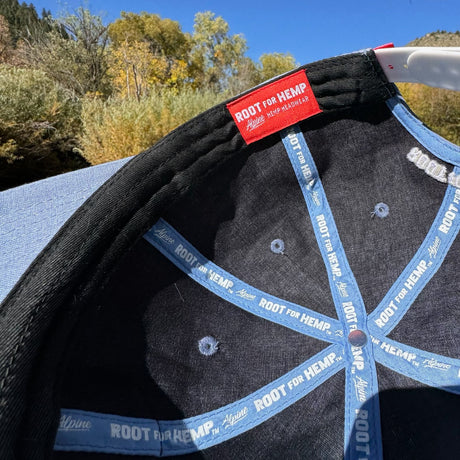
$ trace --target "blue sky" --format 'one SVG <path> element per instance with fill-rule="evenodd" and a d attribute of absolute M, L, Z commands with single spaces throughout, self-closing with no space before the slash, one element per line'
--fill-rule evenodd
<path fill-rule="evenodd" d="M 263 53 L 274 52 L 289 52 L 294 55 L 298 63 L 302 64 L 344 53 L 392 42 L 397 46 L 401 46 L 416 38 L 438 29 L 454 32 L 460 29 L 460 0 L 332 0 L 275 1 L 241 0 L 211 1 L 173 0 L 160 1 L 155 0 L 27 0 L 33 3 L 40 13 L 43 8 L 50 9 L 54 15 L 64 8 L 71 9 L 85 4 L 93 13 L 103 13 L 106 23 L 115 20 L 122 10 L 136 12 L 146 11 L 178 21 L 184 31 L 192 32 L 193 28 L 193 19 L 196 12 L 209 10 L 223 17 L 230 24 L 230 33 L 243 33 L 249 47 L 248 55 L 255 60 Z"/>

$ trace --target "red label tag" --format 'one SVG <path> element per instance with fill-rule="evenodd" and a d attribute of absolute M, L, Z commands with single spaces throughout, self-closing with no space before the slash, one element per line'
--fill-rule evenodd
<path fill-rule="evenodd" d="M 266 85 L 228 104 L 227 106 L 244 140 L 249 144 L 321 112 L 306 75 L 305 71 L 302 70 Z"/>

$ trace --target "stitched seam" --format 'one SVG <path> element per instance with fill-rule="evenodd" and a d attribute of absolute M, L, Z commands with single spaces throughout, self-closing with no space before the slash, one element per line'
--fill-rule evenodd
<path fill-rule="evenodd" d="M 274 299 L 278 302 L 289 304 L 293 307 L 298 307 L 302 313 L 310 315 L 316 315 L 320 320 L 329 322 L 331 326 L 337 329 L 342 328 L 343 324 L 338 320 L 318 312 L 308 307 L 283 299 L 261 290 L 247 283 L 209 260 L 202 254 L 177 231 L 167 222 L 163 220 L 163 223 L 175 234 L 179 240 L 183 240 L 185 244 L 191 246 L 196 253 L 212 264 L 216 269 L 244 284 L 247 287 L 261 296 L 268 296 Z M 226 289 L 218 285 L 205 277 L 201 277 L 193 274 L 189 275 L 188 268 L 176 254 L 166 246 L 159 243 L 154 243 L 161 248 L 160 252 L 168 254 L 166 257 L 193 280 L 224 300 L 240 308 L 243 308 L 236 305 L 228 294 Z M 289 320 L 281 316 L 277 319 L 270 319 L 256 312 L 257 310 L 252 304 L 243 299 L 239 300 L 246 310 L 255 315 L 275 323 L 288 327 L 300 333 L 314 338 L 318 338 L 300 330 L 294 329 L 289 325 Z M 335 337 L 319 338 L 333 344 L 342 344 L 343 339 Z M 300 323 L 299 329 L 305 330 L 309 331 Z"/>
<path fill-rule="evenodd" d="M 239 423 L 237 427 L 231 428 L 223 433 L 230 434 L 234 431 L 239 431 L 243 428 L 251 428 L 256 426 L 284 410 L 297 400 L 299 400 L 306 396 L 331 377 L 343 369 L 345 365 L 344 361 L 337 363 L 336 361 L 337 368 L 329 368 L 322 373 L 322 377 L 323 381 L 312 388 L 301 396 L 294 394 L 284 399 L 285 403 L 284 408 L 278 411 L 276 407 L 268 408 L 264 412 L 265 416 L 263 420 L 256 424 L 248 422 Z M 185 419 L 181 421 L 173 421 L 155 420 L 159 427 L 159 431 L 161 432 L 161 428 L 160 423 L 168 423 L 172 428 L 175 425 L 182 426 Z M 225 406 L 213 412 L 212 418 L 228 410 Z M 194 423 L 197 423 L 212 416 L 208 415 L 201 415 L 203 416 L 194 417 Z M 188 448 L 171 446 L 168 450 L 173 451 L 178 451 Z M 88 444 L 71 444 L 75 446 L 85 447 L 92 446 L 98 447 L 98 445 Z M 240 403 L 250 398 L 253 395 L 248 395 L 248 396 L 240 400 Z M 135 448 L 125 448 L 125 450 L 130 450 L 135 451 L 140 450 Z M 94 416 L 97 418 L 108 420 L 104 417 Z M 221 441 L 211 445 L 215 445 L 224 441 Z M 213 438 L 218 440 L 220 436 Z M 114 418 L 116 420 L 122 420 L 120 419 Z"/>
<path fill-rule="evenodd" d="M 25 332 L 20 341 L 20 343 L 16 345 L 14 352 L 6 369 L 5 376 L 0 383 L 0 391 L 3 392 L 7 383 L 11 381 L 16 374 L 9 371 L 13 366 L 19 353 L 19 349 L 23 346 L 24 338 L 28 336 L 28 331 L 38 310 L 39 306 L 38 304 L 31 312 L 26 326 L 27 336 Z M 174 175 L 170 182 L 161 187 L 156 193 L 160 193 L 163 188 L 172 184 L 176 178 L 191 168 L 202 158 L 204 158 L 213 153 L 213 149 L 203 156 L 198 158 L 186 168 Z M 216 161 L 216 163 L 212 170 L 218 167 L 223 162 L 227 161 L 227 157 Z M 206 169 L 203 173 L 195 179 L 200 180 L 211 172 Z M 179 194 L 187 190 L 189 186 L 185 185 L 177 188 Z M 111 244 L 99 258 L 103 259 L 112 246 Z M 120 229 L 119 234 L 128 225 L 134 215 L 131 215 L 131 218 L 126 222 L 125 226 Z M 7 397 L 3 396 L 0 400 L 0 404 L 4 405 Z M 136 212 L 139 212 L 151 201 L 152 197 L 151 195 L 150 197 L 143 207 Z M 110 216 L 107 214 L 101 222 L 102 225 Z M 72 226 L 68 231 L 72 231 L 74 226 Z M 49 293 L 42 299 L 45 300 Z M 18 290 L 18 296 L 22 290 Z M 78 259 L 77 255 L 73 260 Z M 94 207 L 94 203 L 90 205 Z M 0 419 L 2 414 L 0 412 Z M 73 224 L 76 225 L 77 221 Z"/>
<path fill-rule="evenodd" d="M 386 327 L 384 331 L 380 330 L 380 333 L 382 333 L 386 336 L 395 328 L 408 312 L 413 305 L 417 298 L 424 290 L 428 284 L 433 278 L 442 266 L 451 248 L 452 243 L 456 238 L 460 232 L 458 231 L 448 236 L 446 245 L 448 248 L 445 253 L 443 258 L 440 262 L 438 268 L 434 271 L 429 279 L 420 291 L 420 292 L 413 294 L 409 294 L 410 297 L 414 295 L 414 297 L 401 316 L 396 318 L 398 320 L 390 325 L 391 327 Z M 432 240 L 428 240 L 427 237 L 419 248 L 420 252 L 425 251 L 427 247 L 432 243 Z M 371 320 L 370 324 L 372 329 L 371 330 L 377 331 L 375 324 L 373 324 L 375 320 Z M 447 190 L 446 193 L 454 193 L 455 191 L 454 187 L 450 185 L 447 186 L 452 188 L 451 190 Z M 441 206 L 432 224 L 433 225 L 438 218 L 439 213 L 441 209 Z M 388 292 L 389 292 L 394 288 L 392 286 Z M 406 270 L 406 266 L 402 273 Z M 398 290 L 396 288 L 395 292 Z"/>
<path fill-rule="evenodd" d="M 19 342 L 16 346 L 13 354 L 5 371 L 5 376 L 0 383 L 0 393 L 3 393 L 7 384 L 11 381 L 15 374 L 10 372 L 15 362 L 20 350 L 24 343 L 24 339 L 29 335 L 28 333 L 31 325 L 40 306 L 38 303 L 36 307 L 31 310 L 29 318 L 26 325 L 24 334 L 21 337 Z M 20 287 L 15 294 L 16 297 L 21 295 L 31 282 L 31 278 L 37 270 L 37 266 L 48 253 L 55 248 L 59 248 L 60 239 L 57 246 L 55 242 L 38 256 L 34 263 L 33 262 L 32 270 L 29 275 L 29 282 L 20 286 Z M 197 158 L 192 163 L 182 170 L 179 171 L 172 177 L 170 182 L 160 187 L 154 194 L 158 193 L 167 186 L 171 184 L 178 175 L 188 170 L 192 167 L 202 158 L 206 157 L 213 152 L 213 148 L 203 156 Z M 113 208 L 112 211 L 104 216 L 99 225 L 103 225 L 112 215 L 115 211 Z M 79 216 L 81 217 L 71 225 L 66 231 L 68 233 L 72 232 L 83 216 Z M 86 215 L 94 207 L 97 201 L 95 197 L 89 205 L 84 215 Z M 119 179 L 127 173 L 126 169 L 121 169 Z M 0 402 L 2 406 L 6 401 L 6 397 L 2 395 Z M 174 157 L 169 157 L 163 164 L 163 165 L 174 159 Z M 108 181 L 110 182 L 107 187 L 115 180 L 114 176 Z M 150 197 L 141 209 L 151 200 L 152 196 L 150 194 Z M 131 215 L 123 229 L 130 222 L 132 215 Z M 107 254 L 107 250 L 99 257 L 102 258 Z M 156 170 L 149 174 L 149 179 L 152 174 L 159 172 Z M 187 187 L 181 187 L 178 191 L 186 190 Z M 234 136 L 228 140 L 229 144 L 236 136 Z M 46 300 L 49 293 L 48 292 L 42 300 Z M 193 145 L 201 140 L 199 139 L 191 145 Z M 64 269 L 57 275 L 60 276 L 64 270 Z M 73 262 L 78 256 L 72 259 Z M 2 413 L 0 413 L 0 418 L 2 417 Z"/>
<path fill-rule="evenodd" d="M 373 447 L 373 451 L 377 453 L 377 438 L 381 436 L 381 429 L 377 429 L 379 428 L 378 418 L 380 420 L 381 414 L 378 400 L 372 400 L 372 398 L 376 398 L 378 394 L 378 384 L 377 373 L 375 363 L 375 359 L 373 355 L 373 347 L 371 343 L 368 350 L 369 356 L 369 363 L 371 376 L 369 384 L 371 397 L 370 402 L 373 407 L 371 411 L 373 418 L 372 422 L 374 427 L 373 431 L 375 436 L 372 436 L 371 443 Z M 374 379 L 376 384 L 376 388 L 374 388 Z M 374 410 L 375 407 L 378 410 Z"/>
<path fill-rule="evenodd" d="M 153 169 L 147 174 L 142 176 L 141 180 L 136 185 L 136 189 L 143 189 L 145 183 L 151 182 L 151 178 L 157 174 L 161 168 L 168 166 L 172 162 L 176 160 L 180 156 L 185 158 L 188 154 L 181 154 L 183 155 L 172 156 L 168 156 L 163 162 L 158 165 L 150 165 Z M 203 137 L 199 137 L 190 144 L 188 145 L 187 150 L 192 149 L 197 143 L 215 135 L 215 133 L 211 131 L 212 132 L 206 132 Z M 206 156 L 213 151 L 218 144 L 209 149 L 206 155 L 200 156 L 187 166 L 177 172 L 181 172 L 185 171 L 191 167 L 198 161 Z M 153 147 L 143 153 L 146 154 L 154 155 L 154 150 L 158 149 L 158 143 Z M 224 124 L 217 127 L 216 129 L 222 129 L 229 125 L 234 123 L 233 120 L 229 120 Z M 225 142 L 230 144 L 234 138 L 239 134 L 237 133 Z M 191 130 L 192 126 L 185 129 L 183 134 L 184 134 Z M 166 142 L 167 135 L 166 138 L 163 138 L 163 143 Z M 173 178 L 178 174 L 176 172 L 173 177 Z M 180 133 L 175 133 L 175 137 Z"/>
<path fill-rule="evenodd" d="M 380 358 L 378 356 L 375 360 L 386 367 L 402 375 L 404 375 L 408 377 L 418 381 L 422 383 L 427 383 L 431 386 L 441 390 L 448 391 L 442 387 L 437 386 L 438 382 L 434 381 L 429 377 L 426 378 L 424 376 L 422 381 L 420 378 L 417 374 L 409 372 L 406 373 L 406 371 L 401 369 L 397 369 L 396 366 L 391 365 L 391 359 L 388 361 L 390 361 L 390 365 L 382 359 L 378 359 Z"/>
<path fill-rule="evenodd" d="M 436 144 L 435 149 L 446 149 L 455 154 L 458 155 L 460 154 L 460 150 L 449 144 L 445 144 L 436 134 L 432 132 L 424 126 L 420 120 L 411 116 L 409 121 L 401 120 L 400 117 L 395 114 L 393 109 L 390 108 L 391 112 L 404 128 L 408 130 L 411 135 L 415 138 L 415 140 L 423 145 L 423 142 L 417 132 L 417 128 L 422 130 L 425 135 L 433 140 Z M 401 105 L 405 113 L 405 116 L 409 116 L 408 111 L 403 102 L 397 101 L 397 105 Z M 450 163 L 446 160 L 439 158 L 443 161 L 453 166 L 459 167 L 460 163 L 457 165 Z M 429 152 L 437 158 L 440 157 L 435 153 L 431 152 L 431 150 L 425 147 Z M 414 126 L 414 122 L 421 123 L 417 126 Z"/>
<path fill-rule="evenodd" d="M 91 443 L 83 444 L 76 443 L 68 444 L 60 444 L 56 442 L 55 445 L 62 448 L 66 448 L 62 451 L 70 451 L 70 448 L 80 447 L 81 448 L 99 448 L 109 450 L 113 453 L 134 452 L 141 452 L 139 453 L 145 452 L 146 455 L 150 455 L 154 452 L 160 451 L 160 446 L 157 450 L 152 447 L 150 448 L 143 447 L 145 448 L 132 448 L 128 447 L 118 448 L 111 446 L 105 443 L 103 444 L 95 444 Z M 193 443 L 190 447 L 194 447 Z"/>
<path fill-rule="evenodd" d="M 351 401 L 351 370 L 348 361 L 347 363 L 345 375 L 345 402 L 344 413 L 345 411 L 344 418 L 344 438 L 349 436 L 348 435 L 352 433 L 351 426 L 352 418 L 346 415 L 350 413 Z M 350 444 L 347 445 L 348 439 L 344 439 L 345 446 L 350 450 Z M 349 356 L 350 351 L 346 354 Z"/>
<path fill-rule="evenodd" d="M 323 340 L 333 344 L 339 344 L 343 343 L 343 339 L 335 336 L 327 337 L 317 337 L 320 335 L 318 332 L 317 336 L 312 335 L 312 332 L 305 332 L 310 330 L 302 327 L 301 325 L 295 329 L 290 325 L 289 321 L 285 319 L 282 316 L 276 320 L 269 318 L 257 313 L 258 310 L 252 305 L 242 300 L 242 305 L 244 306 L 244 310 L 268 321 L 281 325 L 297 332 L 303 335 L 320 340 Z M 202 280 L 205 284 L 205 288 L 214 293 L 228 302 L 238 307 L 239 306 L 224 297 L 225 293 L 223 290 L 217 290 L 210 280 Z M 290 303 L 295 307 L 300 307 L 302 312 L 306 314 L 317 313 L 317 312 L 301 305 L 293 303 Z M 325 317 L 335 328 L 344 327 L 340 322 L 329 317 Z M 306 313 L 302 310 L 306 309 Z M 275 298 L 275 296 L 270 296 Z"/>
<path fill-rule="evenodd" d="M 329 371 L 324 371 L 323 378 L 322 382 L 316 385 L 301 396 L 297 395 L 292 395 L 291 397 L 287 397 L 284 401 L 285 401 L 284 407 L 280 410 L 276 410 L 276 408 L 271 409 L 266 411 L 264 419 L 259 422 L 255 424 L 247 422 L 239 423 L 238 431 L 242 429 L 250 429 L 262 423 L 270 418 L 275 415 L 281 412 L 291 405 L 295 402 L 301 399 L 306 396 L 313 391 L 319 386 L 342 369 L 344 365 L 343 362 L 334 369 L 329 368 Z M 179 451 L 182 447 L 177 447 L 171 446 L 169 450 L 174 451 Z M 237 431 L 237 426 L 231 431 L 227 432 L 232 435 L 232 431 Z M 220 413 L 224 411 L 224 408 L 218 412 Z M 214 443 L 211 445 L 215 445 Z"/>
<path fill-rule="evenodd" d="M 381 334 L 379 335 L 373 335 L 374 338 L 379 340 L 382 342 L 386 339 L 401 348 L 406 347 L 406 349 L 413 349 L 416 353 L 418 357 L 423 355 L 429 357 L 430 354 L 449 364 L 455 367 L 457 366 L 460 367 L 460 358 L 453 358 L 435 353 L 434 353 L 402 343 L 387 337 L 387 336 Z M 381 348 L 376 344 L 372 343 L 372 349 L 376 348 L 378 350 Z M 387 355 L 381 353 L 385 356 Z"/>
<path fill-rule="evenodd" d="M 358 61 L 358 62 L 362 61 L 363 54 L 354 54 L 347 56 L 340 56 L 330 59 L 333 60 L 338 60 L 335 63 L 331 62 L 324 63 L 324 61 L 319 61 L 315 63 L 305 65 L 304 67 L 307 73 L 310 69 L 311 73 L 317 72 L 320 73 L 320 72 L 329 71 L 334 68 L 345 67 L 352 61 Z"/>
<path fill-rule="evenodd" d="M 365 53 L 366 61 L 372 69 L 372 72 L 379 81 L 381 81 L 381 87 L 386 90 L 388 97 L 393 97 L 396 93 L 394 86 L 389 81 L 388 83 L 382 79 L 386 78 L 382 68 L 378 62 L 374 51 L 371 52 L 373 56 L 372 60 L 370 54 Z"/>
<path fill-rule="evenodd" d="M 206 155 L 199 157 L 183 169 L 177 171 L 169 182 L 160 186 L 159 190 L 150 192 L 154 194 L 160 193 L 162 189 L 169 185 L 173 182 L 175 177 L 193 167 L 200 159 L 208 156 L 213 150 L 208 151 Z M 71 233 L 84 215 L 86 215 L 95 206 L 98 196 L 106 191 L 104 190 L 96 193 L 88 204 L 84 214 L 68 228 L 67 227 L 66 232 Z M 62 242 L 59 240 L 46 249 L 46 251 L 38 256 L 31 267 L 32 270 L 36 270 L 36 265 L 52 250 L 56 250 Z M 105 185 L 104 188 L 108 188 L 115 180 L 119 180 L 128 172 L 123 168 L 120 172 L 120 176 L 115 179 L 113 175 Z M 112 208 L 97 225 L 100 226 L 104 224 L 111 216 L 116 211 Z M 21 294 L 28 285 L 21 285 L 15 294 L 16 297 Z M 167 160 L 159 165 L 158 169 L 164 166 L 174 158 L 169 157 Z M 154 174 L 158 172 L 158 170 L 149 173 L 148 179 L 142 182 L 149 181 Z M 147 199 L 147 203 L 151 199 L 152 195 L 150 194 L 150 198 Z M 228 142 L 229 142 L 237 136 L 233 136 Z M 30 275 L 35 274 L 32 271 Z"/>
<path fill-rule="evenodd" d="M 381 73 L 379 73 L 374 65 L 375 61 L 371 60 L 371 59 L 370 55 L 366 53 L 367 54 L 364 54 L 366 66 L 367 66 L 367 74 L 368 74 L 370 78 L 374 77 L 374 79 L 378 80 L 379 84 L 375 87 L 381 89 L 385 89 L 387 93 L 387 96 L 389 96 L 389 92 L 381 77 Z"/>
<path fill-rule="evenodd" d="M 286 319 L 282 316 L 277 319 L 266 317 L 264 315 L 257 313 L 258 310 L 251 304 L 242 300 L 241 303 L 244 307 L 240 307 L 230 300 L 226 298 L 226 292 L 223 287 L 220 289 L 209 280 L 202 279 L 203 287 L 214 293 L 226 301 L 256 316 L 271 322 L 288 328 L 306 336 L 326 341 L 333 344 L 339 344 L 343 343 L 343 339 L 335 336 L 327 337 L 321 337 L 319 333 L 315 336 L 312 332 L 305 332 L 310 330 L 302 327 L 302 322 L 296 329 L 290 324 L 288 319 Z M 289 302 L 294 307 L 300 307 L 302 312 L 306 314 L 317 314 L 317 312 L 301 305 Z M 325 318 L 332 324 L 330 325 L 336 328 L 344 327 L 340 322 L 332 318 L 326 316 Z M 272 297 L 276 299 L 276 296 L 269 295 Z M 263 294 L 266 294 L 262 291 L 259 291 Z"/>

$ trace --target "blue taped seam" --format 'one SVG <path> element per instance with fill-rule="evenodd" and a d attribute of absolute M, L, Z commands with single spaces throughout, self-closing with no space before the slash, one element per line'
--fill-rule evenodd
<path fill-rule="evenodd" d="M 440 268 L 453 242 L 457 236 L 460 229 L 460 212 L 455 218 L 447 236 L 443 236 L 439 229 L 443 219 L 450 206 L 456 199 L 460 200 L 460 190 L 450 185 L 447 185 L 445 196 L 435 219 L 423 242 L 412 259 L 376 308 L 369 316 L 369 328 L 373 334 L 387 334 L 392 331 L 401 320 L 420 293 Z M 415 270 L 422 260 L 429 259 L 427 271 L 427 276 L 417 282 L 399 303 L 395 304 L 396 297 L 403 289 L 406 281 L 411 273 Z M 391 303 L 397 307 L 395 311 L 393 307 L 393 314 L 381 328 L 375 323 L 387 307 L 391 307 Z M 434 260 L 431 260 L 429 249 L 433 242 L 437 237 L 440 242 L 439 248 Z M 460 173 L 460 169 L 455 168 L 455 171 Z M 460 204 L 456 205 L 460 208 Z"/>
<path fill-rule="evenodd" d="M 255 424 L 251 423 L 244 423 L 240 425 L 241 431 L 239 428 L 229 432 L 229 434 L 234 434 L 230 437 L 232 438 L 262 423 L 266 420 L 277 414 L 312 391 L 333 375 L 340 371 L 344 367 L 342 363 L 333 367 L 330 367 L 323 372 L 317 382 L 306 392 L 305 392 L 300 396 L 294 395 L 285 399 L 282 408 L 278 408 L 268 409 L 265 413 L 266 417 Z M 307 366 L 307 363 L 318 361 L 318 355 L 323 354 L 327 350 L 332 350 L 332 347 L 337 347 L 337 345 L 332 345 L 316 355 L 295 369 Z M 218 443 L 213 442 L 211 443 L 204 443 L 200 446 L 200 450 L 213 446 Z M 281 378 L 276 381 L 266 386 L 267 387 L 277 385 Z M 218 442 L 220 443 L 231 438 L 227 437 Z M 225 407 L 218 411 L 221 412 L 225 411 Z M 262 389 L 257 391 L 262 392 Z M 246 397 L 245 400 L 250 398 Z"/>
<path fill-rule="evenodd" d="M 376 361 L 399 373 L 422 383 L 456 394 L 460 394 L 460 359 L 451 358 L 421 350 L 392 340 L 387 337 L 382 335 L 372 337 L 374 352 Z M 385 348 L 391 349 L 391 353 L 385 352 Z M 434 378 L 437 374 L 438 378 Z"/>
<path fill-rule="evenodd" d="M 360 329 L 369 334 L 367 327 L 367 315 L 359 288 L 350 267 L 338 233 L 332 213 L 314 161 L 300 128 L 296 125 L 282 131 L 281 136 L 306 203 L 319 248 L 327 271 L 331 292 L 339 319 L 347 333 L 356 329 Z M 345 455 L 353 451 L 355 455 L 358 450 L 352 435 L 352 423 L 355 419 L 356 411 L 362 406 L 362 402 L 372 400 L 369 409 L 369 447 L 371 457 L 379 460 L 382 456 L 379 403 L 377 398 L 373 398 L 377 391 L 378 385 L 372 346 L 369 344 L 357 350 L 346 342 L 347 369 L 346 374 L 344 442 Z M 365 401 L 361 401 L 357 393 L 353 395 L 351 391 L 352 375 L 363 379 L 368 386 L 368 390 Z M 347 286 L 348 292 L 345 300 L 342 292 L 336 283 L 336 277 Z M 351 325 L 346 317 L 347 309 L 352 309 L 355 316 L 356 324 Z"/>
<path fill-rule="evenodd" d="M 328 274 L 331 291 L 339 318 L 342 324 L 347 324 L 344 311 L 340 304 L 343 302 L 336 289 L 334 276 L 328 256 L 328 252 L 323 241 L 319 223 L 324 221 L 327 226 L 330 241 L 339 262 L 342 271 L 350 283 L 349 288 L 352 292 L 348 295 L 356 302 L 355 309 L 358 308 L 357 312 L 362 326 L 358 323 L 358 328 L 366 331 L 366 313 L 360 292 L 353 274 L 349 266 L 323 187 L 316 166 L 300 129 L 296 125 L 282 131 L 282 139 L 286 149 L 305 200 L 321 254 Z M 313 196 L 319 196 L 321 206 L 315 205 Z M 298 159 L 299 153 L 303 154 L 304 161 Z M 292 142 L 295 138 L 294 146 L 301 146 L 298 148 L 294 148 Z"/>
<path fill-rule="evenodd" d="M 423 123 L 414 117 L 407 108 L 403 100 L 400 96 L 396 96 L 386 101 L 387 105 L 394 115 L 407 131 L 413 135 L 415 139 L 435 156 L 444 161 L 460 167 L 460 147 L 451 143 L 440 136 L 432 132 L 422 124 Z"/>
<path fill-rule="evenodd" d="M 210 291 L 227 301 L 253 314 L 301 333 L 331 343 L 343 343 L 343 333 L 341 324 L 336 320 L 294 303 L 281 299 L 259 290 L 245 283 L 216 265 L 207 259 L 164 220 L 160 219 L 143 237 L 147 240 L 175 265 L 194 280 Z M 267 299 L 274 304 L 285 305 L 285 312 L 281 314 L 274 314 L 252 301 L 257 299 Z M 288 308 L 299 313 L 299 318 L 303 314 L 311 320 L 312 325 L 302 323 L 297 319 L 286 314 Z M 210 280 L 207 276 L 211 272 L 220 276 L 223 280 L 221 285 Z M 193 262 L 193 266 L 187 263 L 176 253 L 183 251 Z M 250 302 L 245 299 L 249 295 L 253 298 Z M 241 291 L 245 291 L 242 297 L 238 295 Z"/>
<path fill-rule="evenodd" d="M 168 444 L 163 440 L 156 442 L 155 447 L 151 449 L 131 447 L 115 447 L 111 444 L 100 442 L 103 433 L 96 433 L 90 434 L 80 433 L 80 437 L 87 438 L 85 442 L 69 440 L 65 441 L 66 432 L 58 431 L 55 447 L 56 450 L 77 450 L 142 454 L 161 456 L 166 456 L 192 452 L 206 448 L 224 441 L 240 434 L 256 426 L 280 412 L 312 391 L 326 380 L 344 367 L 343 354 L 342 348 L 337 345 L 331 345 L 281 377 L 244 398 L 214 411 L 187 419 L 174 421 L 160 421 L 117 416 L 65 409 L 61 410 L 63 415 L 78 415 L 85 416 L 91 420 L 101 420 L 109 423 L 116 421 L 129 427 L 133 424 L 143 424 L 158 428 L 159 433 L 163 435 L 169 431 L 180 428 L 193 429 L 196 433 L 200 433 L 198 426 L 211 420 L 216 422 L 207 426 L 223 429 L 205 439 L 200 437 L 187 446 L 176 446 Z M 315 375 L 303 385 L 286 388 L 287 384 L 297 375 L 302 375 L 302 371 L 308 370 L 314 363 L 325 360 L 334 354 L 334 360 L 327 368 Z M 286 395 L 280 400 L 281 404 L 275 404 L 260 410 L 253 409 L 250 413 L 248 407 L 257 407 L 255 401 L 264 394 L 275 388 L 280 389 L 283 385 Z M 218 418 L 223 413 L 227 415 L 238 410 L 244 405 L 249 414 L 248 421 L 234 424 L 224 429 Z M 92 436 L 99 441 L 96 443 L 92 442 Z"/>

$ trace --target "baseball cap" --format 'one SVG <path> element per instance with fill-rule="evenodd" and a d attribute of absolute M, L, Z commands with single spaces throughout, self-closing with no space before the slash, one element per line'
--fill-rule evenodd
<path fill-rule="evenodd" d="M 460 194 L 460 149 L 431 132 L 412 115 L 393 84 L 388 83 L 371 49 L 309 64 L 215 107 L 173 131 L 153 147 L 130 160 L 83 170 L 1 193 L 6 218 L 3 225 L 4 250 L 15 266 L 8 276 L 0 316 L 1 383 L 0 432 L 2 458 L 104 459 L 129 457 L 248 458 L 453 458 L 458 450 L 460 371 L 458 356 L 458 242 Z"/>

